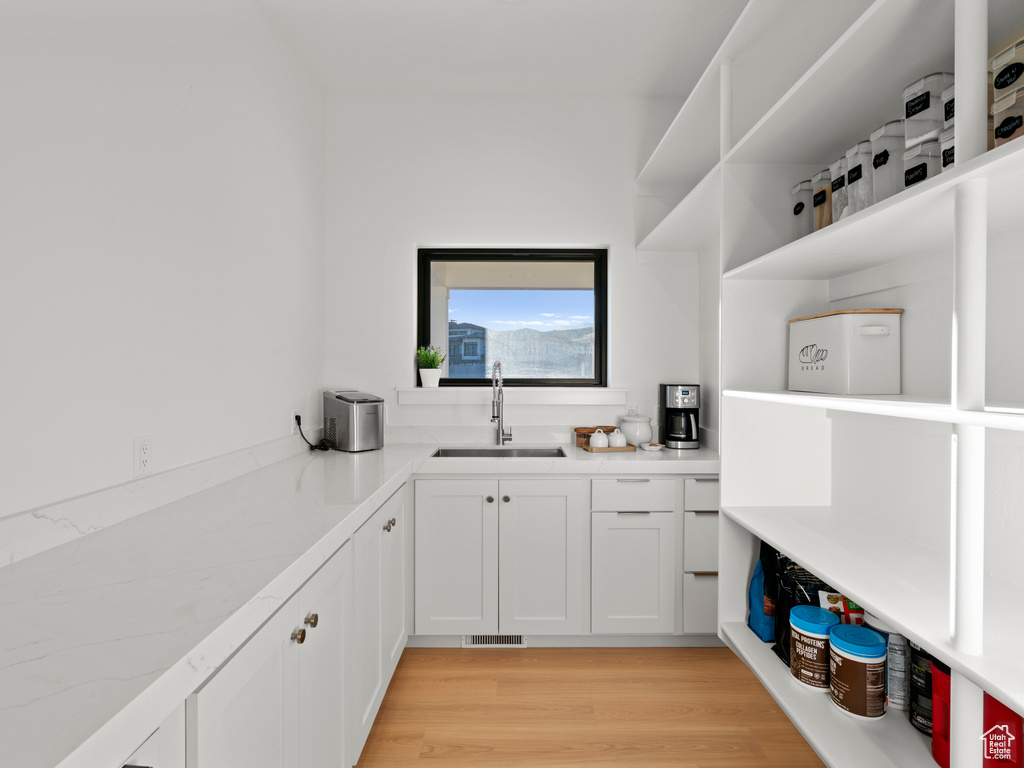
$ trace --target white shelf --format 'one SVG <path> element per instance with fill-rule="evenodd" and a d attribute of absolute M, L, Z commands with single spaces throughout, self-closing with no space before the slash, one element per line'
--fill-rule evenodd
<path fill-rule="evenodd" d="M 809 691 L 793 680 L 790 670 L 772 651 L 770 643 L 764 643 L 742 622 L 730 622 L 721 624 L 721 637 L 751 669 L 816 752 L 832 768 L 860 768 L 867 765 L 883 768 L 934 768 L 935 764 L 930 752 L 930 739 L 913 728 L 905 712 L 892 710 L 877 721 L 861 721 L 848 716 L 831 703 L 829 694 Z"/>
<path fill-rule="evenodd" d="M 814 0 L 758 0 L 749 2 L 637 178 L 639 184 L 674 184 L 693 189 L 720 160 L 720 66 L 728 60 L 733 68 L 733 129 L 739 136 L 746 132 L 783 93 L 783 89 L 796 80 L 869 5 L 868 0 L 830 4 Z"/>
<path fill-rule="evenodd" d="M 786 280 L 829 280 L 897 261 L 911 254 L 931 254 L 932 268 L 920 271 L 920 280 L 951 272 L 953 229 L 953 188 L 963 181 L 977 179 L 988 180 L 991 228 L 995 231 L 1020 225 L 1019 201 L 1024 162 L 1024 140 L 1003 145 L 952 171 L 948 171 L 819 231 L 788 244 L 725 273 L 725 279 Z"/>
<path fill-rule="evenodd" d="M 749 400 L 890 417 L 921 420 L 941 423 L 974 425 L 1010 431 L 1024 431 L 1024 408 L 1014 408 L 1007 406 L 996 406 L 980 411 L 964 411 L 952 407 L 947 399 L 900 395 L 866 397 L 783 391 L 725 390 L 722 396 Z"/>
<path fill-rule="evenodd" d="M 902 93 L 906 85 L 933 71 L 953 71 L 953 0 L 930 0 L 926 2 L 907 2 L 903 0 L 877 0 L 761 119 L 725 158 L 730 163 L 818 164 L 824 167 L 856 142 L 866 139 L 879 125 L 902 116 Z"/>
<path fill-rule="evenodd" d="M 637 246 L 638 251 L 691 251 L 710 242 L 720 234 L 722 199 L 721 168 L 716 165 L 708 174 Z"/>
<path fill-rule="evenodd" d="M 1022 588 L 990 576 L 986 578 L 985 655 L 973 657 L 953 650 L 950 639 L 949 566 L 945 555 L 926 548 L 913 540 L 853 515 L 850 511 L 828 506 L 800 507 L 728 507 L 721 510 L 727 517 L 845 594 L 1016 711 L 1024 711 L 1024 660 L 1020 652 L 1020 637 L 1024 629 L 1022 613 L 1011 608 Z M 939 524 L 946 525 L 946 514 L 938 514 Z"/>

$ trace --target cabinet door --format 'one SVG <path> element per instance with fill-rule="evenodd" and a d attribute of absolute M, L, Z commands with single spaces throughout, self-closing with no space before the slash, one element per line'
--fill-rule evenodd
<path fill-rule="evenodd" d="M 298 764 L 299 692 L 297 642 L 290 637 L 299 627 L 294 598 L 287 603 L 196 693 L 188 698 L 186 705 L 189 768 L 223 768 L 227 766 L 244 766 L 248 768 L 292 768 Z"/>
<path fill-rule="evenodd" d="M 687 634 L 718 634 L 717 606 L 718 582 L 717 572 L 683 573 L 683 632 Z"/>
<path fill-rule="evenodd" d="M 306 629 L 306 641 L 298 648 L 299 670 L 299 705 L 301 717 L 299 728 L 299 755 L 301 768 L 317 768 L 321 766 L 342 766 L 345 755 L 344 684 L 345 638 L 347 627 L 345 587 L 351 576 L 352 544 L 346 544 L 316 573 L 295 598 L 298 622 Z"/>
<path fill-rule="evenodd" d="M 384 518 L 383 511 L 379 510 L 357 530 L 353 538 L 353 582 L 354 586 L 353 609 L 352 653 L 349 658 L 350 697 L 347 702 L 350 707 L 350 736 L 355 748 L 351 750 L 354 764 L 370 730 L 384 692 L 382 623 L 381 614 L 383 587 L 380 576 Z"/>
<path fill-rule="evenodd" d="M 670 512 L 639 513 L 592 512 L 592 631 L 596 633 L 637 634 L 670 633 L 675 630 L 675 609 L 677 589 L 675 574 L 675 514 Z"/>
<path fill-rule="evenodd" d="M 498 582 L 498 483 L 493 480 L 417 480 L 415 492 L 415 617 L 417 634 L 493 634 L 498 632 L 497 596 Z"/>
<path fill-rule="evenodd" d="M 500 484 L 499 525 L 499 632 L 514 634 L 582 634 L 584 555 L 586 543 L 586 480 L 502 480 Z"/>
<path fill-rule="evenodd" d="M 393 495 L 381 508 L 382 543 L 380 576 L 382 584 L 382 656 L 385 681 L 389 681 L 407 642 L 408 634 L 405 605 L 406 563 L 405 555 L 407 524 L 405 505 L 405 490 Z"/>

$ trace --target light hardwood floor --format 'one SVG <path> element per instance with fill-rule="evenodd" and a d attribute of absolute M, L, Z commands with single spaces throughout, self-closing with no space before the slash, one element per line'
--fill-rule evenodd
<path fill-rule="evenodd" d="M 407 649 L 404 653 L 358 764 L 359 768 L 397 768 L 401 766 L 539 766 L 610 767 L 675 766 L 679 768 L 817 768 L 823 765 L 755 677 L 729 649 L 637 648 L 593 649 Z"/>

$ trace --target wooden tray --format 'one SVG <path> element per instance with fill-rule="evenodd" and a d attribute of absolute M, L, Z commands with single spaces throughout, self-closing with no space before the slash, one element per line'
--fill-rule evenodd
<path fill-rule="evenodd" d="M 582 445 L 583 449 L 589 452 L 629 452 L 636 451 L 636 446 L 632 445 L 628 445 L 623 447 L 592 447 L 588 444 Z"/>

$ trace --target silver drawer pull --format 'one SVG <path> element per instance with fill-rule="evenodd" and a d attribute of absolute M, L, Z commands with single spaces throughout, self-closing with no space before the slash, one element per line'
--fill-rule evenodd
<path fill-rule="evenodd" d="M 693 510 L 693 513 L 697 515 L 715 515 L 719 514 L 719 510 Z"/>
<path fill-rule="evenodd" d="M 689 478 L 692 480 L 699 483 L 709 483 L 713 482 L 717 483 L 719 479 L 717 478 L 703 478 L 697 477 L 699 478 Z"/>
<path fill-rule="evenodd" d="M 616 514 L 651 514 L 650 510 L 634 510 L 632 511 L 626 510 L 622 511 L 617 511 Z"/>
<path fill-rule="evenodd" d="M 650 482 L 650 478 L 617 478 L 617 482 L 643 483 L 646 483 Z"/>
<path fill-rule="evenodd" d="M 718 571 L 699 571 L 695 572 L 691 572 L 694 577 L 705 577 L 718 576 Z"/>

